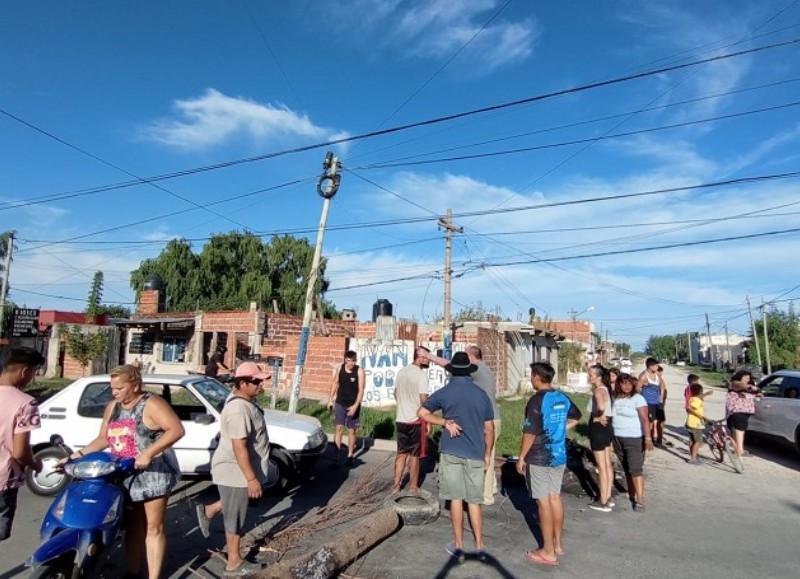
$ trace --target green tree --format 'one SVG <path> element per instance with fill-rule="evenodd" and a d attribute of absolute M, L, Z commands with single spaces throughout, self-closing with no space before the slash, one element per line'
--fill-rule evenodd
<path fill-rule="evenodd" d="M 98 315 L 100 306 L 102 299 L 102 294 L 104 281 L 104 277 L 102 271 L 95 271 L 87 300 L 86 315 L 86 319 L 87 323 L 93 323 L 96 315 Z"/>
<path fill-rule="evenodd" d="M 561 342 L 558 347 L 559 353 L 559 369 L 562 381 L 566 379 L 566 373 L 569 371 L 575 371 L 583 368 L 584 349 L 580 344 L 572 342 Z"/>
<path fill-rule="evenodd" d="M 775 309 L 766 312 L 767 328 L 769 340 L 770 361 L 773 369 L 784 367 L 794 368 L 800 366 L 800 320 L 791 303 L 789 308 L 786 312 Z M 766 361 L 766 342 L 764 338 L 764 326 L 762 320 L 755 323 L 757 337 L 763 360 Z M 748 356 L 754 356 L 756 348 L 748 348 Z"/>
<path fill-rule="evenodd" d="M 99 356 L 104 353 L 107 345 L 108 337 L 106 333 L 101 329 L 94 332 L 82 328 L 78 325 L 73 325 L 66 329 L 62 324 L 60 334 L 64 342 L 67 353 L 79 363 L 82 369 L 83 375 L 85 375 L 87 367 Z"/>
<path fill-rule="evenodd" d="M 142 261 L 139 268 L 131 273 L 131 286 L 138 295 L 148 275 L 157 274 L 164 280 L 168 311 L 190 311 L 196 309 L 245 309 L 253 300 L 263 307 L 270 307 L 274 300 L 282 313 L 299 314 L 303 312 L 307 285 L 314 249 L 305 238 L 298 239 L 288 235 L 273 237 L 268 244 L 252 233 L 231 232 L 212 236 L 199 253 L 194 252 L 190 243 L 183 239 L 171 240 L 158 257 Z M 326 262 L 322 259 L 314 293 L 321 299 L 330 284 L 324 275 Z M 321 300 L 324 312 L 330 314 L 334 308 L 329 302 Z"/>
<path fill-rule="evenodd" d="M 615 349 L 617 353 L 620 357 L 630 358 L 631 353 L 632 349 L 630 344 L 624 343 L 615 343 Z"/>
<path fill-rule="evenodd" d="M 675 356 L 676 346 L 675 336 L 671 335 L 651 335 L 648 340 L 646 345 L 645 352 L 650 356 L 656 357 L 660 360 L 667 360 Z"/>

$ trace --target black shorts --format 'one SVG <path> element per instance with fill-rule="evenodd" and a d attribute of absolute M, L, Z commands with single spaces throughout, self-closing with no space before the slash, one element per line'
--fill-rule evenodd
<path fill-rule="evenodd" d="M 602 451 L 612 444 L 614 436 L 613 435 L 613 430 L 612 421 L 609 417 L 608 422 L 605 426 L 597 422 L 592 421 L 589 425 L 589 436 L 590 446 L 592 451 Z"/>
<path fill-rule="evenodd" d="M 746 413 L 733 413 L 729 415 L 727 421 L 727 425 L 729 430 L 733 430 L 746 431 L 748 427 L 749 419 L 751 415 Z"/>
<path fill-rule="evenodd" d="M 397 454 L 407 454 L 413 457 L 425 457 L 425 433 L 423 423 L 408 423 L 396 422 L 397 438 Z"/>
<path fill-rule="evenodd" d="M 648 404 L 648 416 L 650 421 L 653 422 L 654 421 L 665 422 L 666 418 L 665 417 L 664 406 L 661 404 Z"/>

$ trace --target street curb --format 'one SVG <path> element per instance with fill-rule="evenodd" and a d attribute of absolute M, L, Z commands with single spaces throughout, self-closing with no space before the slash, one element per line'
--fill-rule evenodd
<path fill-rule="evenodd" d="M 365 448 L 388 452 L 396 452 L 397 448 L 397 443 L 393 440 L 378 439 L 373 437 L 357 436 L 357 442 L 359 439 Z M 333 445 L 334 433 L 326 433 L 330 445 Z M 347 432 L 343 436 L 343 441 L 347 439 Z"/>

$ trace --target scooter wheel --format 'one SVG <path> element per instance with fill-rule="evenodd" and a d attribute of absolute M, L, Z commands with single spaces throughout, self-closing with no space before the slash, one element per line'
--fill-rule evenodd
<path fill-rule="evenodd" d="M 53 496 L 59 493 L 70 481 L 70 477 L 63 472 L 57 472 L 56 468 L 58 461 L 68 456 L 67 452 L 60 448 L 51 446 L 42 449 L 35 453 L 35 458 L 40 459 L 43 467 L 41 471 L 37 473 L 31 468 L 26 469 L 25 477 L 28 488 L 35 494 L 42 496 Z"/>
<path fill-rule="evenodd" d="M 74 555 L 70 553 L 37 566 L 28 577 L 30 579 L 72 579 L 74 568 Z"/>

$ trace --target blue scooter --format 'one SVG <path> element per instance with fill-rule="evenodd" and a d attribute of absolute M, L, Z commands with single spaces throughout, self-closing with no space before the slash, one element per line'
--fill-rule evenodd
<path fill-rule="evenodd" d="M 61 578 L 67 579 L 92 575 L 102 558 L 103 551 L 117 539 L 123 518 L 126 499 L 122 481 L 133 469 L 134 458 L 115 458 L 107 452 L 93 452 L 64 465 L 65 472 L 72 477 L 72 481 L 58 494 L 45 515 L 40 531 L 41 544 L 29 557 L 26 564 L 34 569 L 30 579 Z"/>

